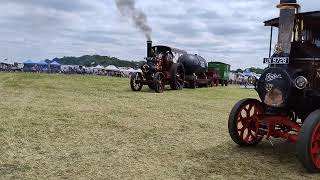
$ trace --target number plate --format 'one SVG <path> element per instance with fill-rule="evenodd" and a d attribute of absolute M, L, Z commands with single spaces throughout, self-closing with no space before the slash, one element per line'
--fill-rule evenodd
<path fill-rule="evenodd" d="M 266 64 L 289 64 L 289 57 L 273 57 L 269 58 L 264 58 L 263 63 Z"/>

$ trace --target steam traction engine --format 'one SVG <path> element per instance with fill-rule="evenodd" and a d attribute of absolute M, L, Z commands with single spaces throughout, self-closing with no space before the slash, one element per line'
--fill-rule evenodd
<path fill-rule="evenodd" d="M 183 88 L 184 84 L 185 71 L 183 65 L 179 63 L 175 63 L 174 57 L 179 57 L 180 54 L 186 54 L 186 52 L 182 50 L 175 49 L 167 46 L 152 46 L 152 42 L 148 40 L 147 45 L 147 59 L 146 57 L 147 62 L 143 63 L 141 67 L 142 72 L 137 72 L 131 76 L 130 84 L 133 91 L 140 91 L 144 85 L 148 85 L 150 89 L 154 90 L 158 93 L 163 93 L 165 85 L 169 84 L 171 88 L 175 90 L 179 90 Z"/>
<path fill-rule="evenodd" d="M 269 63 L 269 68 L 265 70 L 258 81 L 253 77 L 249 78 L 250 82 L 255 85 L 261 101 L 253 99 L 246 99 L 242 100 L 235 105 L 230 114 L 228 123 L 229 133 L 233 141 L 241 146 L 252 146 L 257 144 L 261 141 L 263 137 L 283 138 L 291 142 L 297 143 L 296 147 L 298 158 L 309 172 L 320 172 L 320 11 L 303 13 L 299 13 L 300 7 L 295 0 L 281 0 L 279 5 L 277 6 L 280 10 L 280 17 L 265 22 L 265 26 L 271 26 L 271 34 L 270 49 L 271 51 L 272 33 L 272 28 L 275 27 L 279 28 L 278 41 L 273 55 L 264 59 L 264 63 Z"/>

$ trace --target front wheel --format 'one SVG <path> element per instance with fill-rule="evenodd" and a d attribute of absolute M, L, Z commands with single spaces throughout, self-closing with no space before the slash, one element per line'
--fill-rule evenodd
<path fill-rule="evenodd" d="M 315 110 L 317 111 L 312 112 L 306 119 L 303 124 L 298 138 L 297 147 L 298 158 L 302 163 L 307 170 L 312 173 L 316 173 L 320 172 L 320 110 Z"/>
<path fill-rule="evenodd" d="M 135 91 L 140 91 L 142 89 L 143 85 L 143 77 L 141 73 L 139 72 L 132 74 L 130 81 L 130 85 L 132 90 Z"/>
<path fill-rule="evenodd" d="M 261 102 L 255 99 L 244 99 L 240 101 L 235 105 L 230 113 L 229 118 L 228 124 L 229 134 L 233 141 L 239 145 L 242 146 L 252 146 L 257 144 L 264 138 L 258 135 L 259 127 L 260 120 L 262 120 L 264 113 L 264 108 Z"/>

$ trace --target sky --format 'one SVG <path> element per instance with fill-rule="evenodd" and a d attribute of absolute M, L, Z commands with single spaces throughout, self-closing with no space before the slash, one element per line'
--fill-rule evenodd
<path fill-rule="evenodd" d="M 37 60 L 52 59 L 56 57 L 91 55 L 95 54 L 113 56 L 128 60 L 141 61 L 146 55 L 146 37 L 134 25 L 131 19 L 123 16 L 118 10 L 114 0 L 0 0 L 0 60 L 5 59 L 12 61 L 22 62 L 28 59 Z M 252 67 L 263 67 L 262 59 L 268 56 L 270 28 L 264 26 L 263 22 L 267 20 L 278 16 L 279 12 L 275 7 L 280 0 L 166 0 L 159 1 L 149 0 L 136 0 L 136 7 L 145 13 L 148 19 L 148 24 L 152 29 L 151 37 L 154 44 L 161 44 L 183 49 L 193 54 L 199 54 L 209 61 L 222 61 L 232 65 L 232 69 Z M 302 6 L 302 11 L 309 11 L 320 10 L 320 0 L 301 0 L 297 2 Z"/>

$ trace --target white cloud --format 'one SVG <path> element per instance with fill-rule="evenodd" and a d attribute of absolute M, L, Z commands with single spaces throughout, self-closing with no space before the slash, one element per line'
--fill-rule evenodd
<path fill-rule="evenodd" d="M 142 60 L 145 55 L 145 36 L 136 29 L 131 21 L 120 15 L 113 0 L 26 0 L 0 0 L 0 7 L 0 59 L 10 58 L 19 61 L 30 59 L 42 60 L 42 59 L 66 56 L 80 56 L 86 54 L 93 54 L 110 55 L 130 60 Z M 262 22 L 278 15 L 278 11 L 275 7 L 280 0 L 263 1 L 259 0 L 235 0 L 223 1 L 201 0 L 176 0 L 156 1 L 136 0 L 138 8 L 143 10 L 147 14 L 150 25 L 153 29 L 152 37 L 155 43 L 166 44 L 187 50 L 188 52 L 200 54 L 209 60 L 223 61 L 232 64 L 233 68 L 255 66 L 262 66 L 262 58 L 268 55 L 269 33 L 269 28 L 264 27 Z M 318 0 L 300 1 L 304 11 L 316 10 L 320 5 Z"/>

